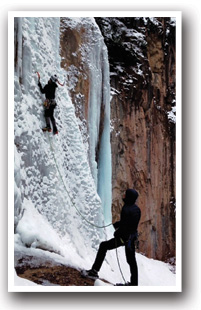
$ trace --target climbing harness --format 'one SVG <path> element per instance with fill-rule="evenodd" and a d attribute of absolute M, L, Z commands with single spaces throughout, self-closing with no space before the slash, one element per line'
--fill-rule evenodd
<path fill-rule="evenodd" d="M 56 107 L 57 105 L 55 99 L 45 99 L 45 102 L 44 100 L 43 105 L 46 110 L 49 109 L 50 106 L 52 106 Z"/>
<path fill-rule="evenodd" d="M 76 206 L 74 202 L 71 198 L 69 193 L 62 176 L 59 168 L 58 165 L 55 155 L 55 154 L 51 141 L 50 137 L 48 136 L 50 147 L 53 157 L 57 170 L 64 187 L 67 194 L 71 200 L 72 203 L 74 207 L 79 214 L 86 222 L 92 226 L 93 226 L 97 228 L 105 228 L 112 225 L 112 223 L 108 224 L 109 225 L 104 225 L 102 226 L 96 225 L 87 220 L 85 216 L 82 214 Z"/>

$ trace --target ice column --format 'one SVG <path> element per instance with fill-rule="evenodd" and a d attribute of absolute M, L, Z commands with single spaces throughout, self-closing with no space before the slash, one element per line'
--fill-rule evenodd
<path fill-rule="evenodd" d="M 94 40 L 95 43 L 91 45 L 89 69 L 90 75 L 90 84 L 91 84 L 89 96 L 89 128 L 90 150 L 90 163 L 93 177 L 95 181 L 100 198 L 101 198 L 105 222 L 111 222 L 111 193 L 112 189 L 111 182 L 111 156 L 110 133 L 110 93 L 109 72 L 108 53 L 102 35 L 97 28 L 94 34 L 96 40 Z"/>
<path fill-rule="evenodd" d="M 112 221 L 111 205 L 112 199 L 112 185 L 111 181 L 112 177 L 111 158 L 110 130 L 110 88 L 109 75 L 109 71 L 108 54 L 105 46 L 103 49 L 103 61 L 102 65 L 103 71 L 102 87 L 103 93 L 104 117 L 103 130 L 100 143 L 99 159 L 98 166 L 98 193 L 101 198 L 102 202 L 103 209 L 105 222 L 107 224 Z"/>

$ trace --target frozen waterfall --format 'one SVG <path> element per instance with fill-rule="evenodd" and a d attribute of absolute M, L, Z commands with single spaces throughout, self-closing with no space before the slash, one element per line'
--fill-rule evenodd
<path fill-rule="evenodd" d="M 103 214 L 105 214 L 105 222 L 111 221 L 110 211 L 111 207 L 111 159 L 109 121 L 110 116 L 109 95 L 109 69 L 105 45 L 97 25 L 95 32 L 99 35 L 98 45 L 94 44 L 94 53 L 90 55 L 92 83 L 90 97 L 89 126 L 91 159 L 94 163 L 94 169 L 90 169 L 88 158 L 71 99 L 65 87 L 58 87 L 56 97 L 58 105 L 55 111 L 55 116 L 60 134 L 54 137 L 47 133 L 43 134 L 41 129 L 44 125 L 43 108 L 44 96 L 40 93 L 37 83 L 36 71 L 40 72 L 42 85 L 44 86 L 52 74 L 57 74 L 60 81 L 64 81 L 65 73 L 60 66 L 59 44 L 60 30 L 60 18 L 23 18 L 15 18 L 15 95 L 14 117 L 15 159 L 15 226 L 16 240 L 29 247 L 36 247 L 44 249 L 50 249 L 65 256 L 69 253 L 69 247 L 76 250 L 79 256 L 85 255 L 104 238 L 105 231 L 89 225 L 77 212 L 76 207 L 90 223 L 104 225 Z M 101 99 L 104 106 L 104 126 L 101 140 L 98 167 L 95 167 L 95 154 L 99 136 L 101 105 Z M 39 234 L 37 230 L 37 223 L 44 227 L 43 232 Z M 76 248 L 76 244 L 83 244 L 83 248 Z M 103 211 L 102 206 L 110 212 Z"/>
<path fill-rule="evenodd" d="M 89 90 L 88 97 L 88 115 L 85 115 L 88 121 L 89 147 L 89 162 L 91 170 L 97 189 L 98 193 L 101 198 L 105 221 L 108 225 L 112 220 L 111 211 L 112 190 L 111 163 L 110 124 L 110 81 L 108 55 L 107 49 L 102 35 L 98 26 L 93 18 L 69 18 L 62 18 L 62 31 L 69 33 L 68 31 L 70 28 L 72 36 L 76 42 L 72 54 L 75 56 L 81 55 L 81 57 L 72 64 L 67 63 L 69 78 L 69 89 L 75 92 L 80 88 L 77 85 L 81 75 L 83 80 L 88 75 Z M 82 32 L 82 38 L 79 39 L 79 45 L 77 42 L 77 35 Z M 85 96 L 81 90 L 80 96 Z M 69 42 L 66 42 L 66 47 L 67 50 Z M 83 72 L 83 67 L 84 65 L 85 71 Z M 67 36 L 70 41 L 71 37 Z M 79 109 L 83 109 L 82 105 Z"/>
<path fill-rule="evenodd" d="M 88 55 L 87 59 L 89 67 L 90 77 L 90 82 L 91 86 L 89 96 L 89 134 L 90 162 L 92 169 L 92 174 L 97 186 L 99 196 L 100 196 L 104 213 L 105 222 L 109 224 L 112 220 L 111 211 L 112 191 L 111 177 L 111 156 L 110 133 L 110 83 L 109 68 L 107 48 L 106 47 L 102 36 L 98 27 L 94 21 L 91 35 L 92 41 L 88 47 L 87 54 Z M 96 162 L 97 152 L 98 154 L 98 159 Z M 103 132 L 100 132 L 101 128 Z M 98 145 L 99 143 L 99 149 L 98 151 Z M 102 127 L 101 122 L 103 122 Z"/>

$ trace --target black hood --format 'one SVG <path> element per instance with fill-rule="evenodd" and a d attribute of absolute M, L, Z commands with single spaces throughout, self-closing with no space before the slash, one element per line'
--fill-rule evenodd
<path fill-rule="evenodd" d="M 130 189 L 126 190 L 126 196 L 123 200 L 127 205 L 131 205 L 135 203 L 139 195 L 137 191 L 133 189 Z"/>

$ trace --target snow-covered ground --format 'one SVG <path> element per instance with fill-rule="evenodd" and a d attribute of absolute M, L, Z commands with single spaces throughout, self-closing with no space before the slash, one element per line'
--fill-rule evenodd
<path fill-rule="evenodd" d="M 174 292 L 174 287 L 176 284 L 176 275 L 171 270 L 171 266 L 160 261 L 150 259 L 140 254 L 136 253 L 136 257 L 138 265 L 139 279 L 139 284 L 138 289 L 142 292 L 144 288 L 148 290 L 157 290 L 162 291 L 167 289 L 168 291 L 172 289 Z M 81 257 L 75 250 L 74 246 L 68 248 L 68 252 L 64 256 L 54 253 L 33 248 L 29 249 L 24 247 L 17 239 L 15 243 L 16 259 L 22 256 L 30 255 L 34 257 L 36 265 L 40 265 L 40 261 L 49 260 L 58 264 L 58 263 L 73 267 L 79 270 L 84 268 L 89 269 L 91 266 L 95 257 L 96 251 L 94 251 L 89 256 Z M 112 284 L 121 283 L 130 279 L 130 274 L 124 251 L 124 247 L 118 248 L 116 254 L 116 250 L 108 251 L 106 258 L 99 273 L 100 278 L 103 278 Z M 16 290 L 21 290 L 20 286 L 26 285 L 27 286 L 36 286 L 36 284 L 30 281 L 24 280 L 15 274 L 14 283 Z M 99 280 L 95 282 L 94 286 L 109 286 L 104 282 Z M 69 287 L 60 287 L 61 291 L 68 291 Z M 120 263 L 121 273 L 118 265 L 117 256 Z M 39 286 L 38 291 L 43 290 L 43 287 Z M 54 290 L 52 286 L 50 282 L 50 289 Z M 56 291 L 59 291 L 58 286 L 56 286 Z M 115 291 L 113 286 L 110 290 Z M 123 273 L 124 279 L 122 277 L 121 272 Z M 44 288 L 46 292 L 47 287 Z"/>
<path fill-rule="evenodd" d="M 48 260 L 52 260 L 53 262 L 63 264 L 78 269 L 87 269 L 91 268 L 93 262 L 96 254 L 96 250 L 92 248 L 88 248 L 83 244 L 83 240 L 78 236 L 77 240 L 75 245 L 71 240 L 66 240 L 66 237 L 60 238 L 52 228 L 48 221 L 33 208 L 29 207 L 29 213 L 25 216 L 23 218 L 18 226 L 19 233 L 15 234 L 15 247 L 16 259 L 27 255 L 35 257 L 36 265 L 40 265 L 40 261 Z M 156 260 L 150 259 L 140 254 L 136 253 L 139 276 L 139 288 L 148 287 L 152 289 L 157 286 L 161 290 L 166 287 L 173 288 L 176 284 L 176 275 L 171 270 L 171 266 L 165 263 Z M 103 278 L 113 284 L 131 280 L 130 279 L 130 272 L 125 256 L 124 247 L 116 249 L 108 252 L 99 274 L 100 278 Z M 15 275 L 15 281 L 16 291 L 21 284 L 22 286 L 23 280 Z M 36 241 L 32 243 L 31 248 L 26 248 L 23 243 L 30 242 L 30 238 Z M 112 237 L 112 229 L 108 227 L 106 234 L 108 237 Z M 48 251 L 44 251 L 45 245 L 58 253 L 53 253 Z M 104 282 L 100 281 L 95 283 L 95 286 L 107 285 Z M 35 286 L 35 283 L 25 281 L 25 285 Z M 118 264 L 118 259 L 120 263 L 121 273 Z M 123 273 L 124 278 L 123 280 L 121 272 Z M 37 239 L 41 243 L 37 244 Z M 37 248 L 41 246 L 44 249 Z M 23 235 L 26 240 L 22 239 Z M 40 290 L 44 291 L 40 286 Z M 51 290 L 53 289 L 51 285 Z"/>
<path fill-rule="evenodd" d="M 48 133 L 43 134 L 41 129 L 44 125 L 43 108 L 42 104 L 44 97 L 38 90 L 36 70 L 40 72 L 42 86 L 46 84 L 51 75 L 56 73 L 62 83 L 65 78 L 65 72 L 60 67 L 59 44 L 59 18 L 23 18 L 15 19 L 15 40 L 16 44 L 15 73 L 14 140 L 15 168 L 15 238 L 14 242 L 16 254 L 26 255 L 27 254 L 37 258 L 45 257 L 50 258 L 54 261 L 79 269 L 84 268 L 90 268 L 94 260 L 99 243 L 114 236 L 112 227 L 102 229 L 97 227 L 108 223 L 110 216 L 103 208 L 101 200 L 97 192 L 97 185 L 93 177 L 94 169 L 100 169 L 99 173 L 109 170 L 108 163 L 104 164 L 105 157 L 104 150 L 109 155 L 109 142 L 106 136 L 101 146 L 103 155 L 100 167 L 95 168 L 90 167 L 87 149 L 80 130 L 74 107 L 66 87 L 58 87 L 56 100 L 58 104 L 55 115 L 59 131 L 59 135 L 55 137 Z M 171 272 L 167 264 L 149 259 L 137 253 L 137 259 L 139 271 L 139 287 L 169 287 L 170 291 L 176 284 L 176 275 Z M 122 277 L 118 265 L 116 251 L 111 251 L 107 255 L 99 275 L 112 283 L 122 282 Z M 24 280 L 14 274 L 15 282 L 9 277 L 10 286 L 14 290 L 23 290 L 25 286 L 31 287 L 36 285 L 32 282 Z M 123 275 L 128 282 L 130 274 L 123 247 L 117 251 Z M 96 27 L 94 20 L 91 18 L 83 21 L 87 27 L 91 27 L 96 30 L 92 34 L 98 37 L 98 48 L 105 52 L 105 46 L 103 42 L 99 45 L 100 33 Z M 103 194 L 111 197 L 110 186 L 106 187 L 104 183 L 104 190 L 109 190 Z M 99 65 L 100 59 L 95 58 L 91 66 Z M 101 70 L 109 70 L 109 66 L 104 65 Z M 37 290 L 48 289 L 37 285 Z M 104 86 L 108 88 L 108 82 L 103 80 Z M 108 120 L 106 133 L 110 131 Z M 101 282 L 96 282 L 95 286 L 101 286 Z M 92 91 L 95 98 L 96 88 Z M 94 43 L 95 54 L 97 47 Z M 90 121 L 94 121 L 92 114 Z M 109 172 L 108 178 L 112 177 Z"/>

